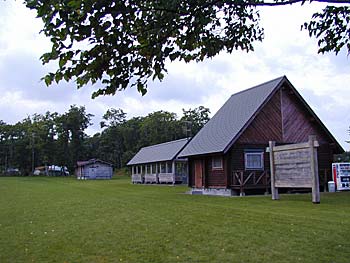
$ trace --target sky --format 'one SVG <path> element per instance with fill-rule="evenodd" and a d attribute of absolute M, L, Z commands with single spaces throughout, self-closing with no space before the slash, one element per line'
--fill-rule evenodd
<path fill-rule="evenodd" d="M 200 63 L 190 63 L 174 62 L 167 65 L 168 73 L 162 82 L 150 82 L 147 94 L 143 96 L 134 89 L 128 89 L 113 96 L 101 96 L 91 100 L 91 94 L 99 86 L 87 86 L 77 90 L 74 82 L 63 82 L 48 87 L 40 80 L 50 69 L 55 70 L 52 66 L 43 66 L 39 59 L 40 55 L 50 50 L 51 46 L 49 39 L 39 33 L 43 25 L 42 20 L 35 18 L 35 12 L 28 9 L 19 1 L 6 0 L 0 3 L 0 120 L 13 124 L 35 113 L 55 112 L 64 113 L 74 104 L 85 107 L 88 113 L 94 114 L 92 126 L 86 132 L 91 135 L 99 131 L 99 123 L 103 114 L 110 108 L 122 108 L 129 118 L 146 115 L 154 111 L 163 110 L 174 112 L 181 116 L 182 110 L 202 106 L 209 107 L 213 116 L 231 95 L 237 92 L 281 76 L 286 75 L 293 85 L 303 97 L 345 150 L 349 150 L 350 145 L 344 141 L 350 140 L 348 132 L 350 124 L 350 61 L 345 50 L 336 56 L 332 54 L 321 55 L 317 53 L 317 40 L 309 38 L 307 31 L 300 31 L 301 25 L 309 20 L 315 11 L 321 11 L 323 4 L 311 4 L 276 7 L 265 7 L 261 9 L 261 23 L 265 31 L 265 40 L 254 44 L 255 51 L 250 53 L 235 51 L 231 54 L 223 52 L 214 58 Z"/>

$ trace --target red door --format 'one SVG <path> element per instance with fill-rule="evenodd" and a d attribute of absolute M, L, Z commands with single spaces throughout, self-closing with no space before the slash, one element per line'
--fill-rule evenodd
<path fill-rule="evenodd" d="M 195 181 L 195 187 L 198 188 L 202 188 L 203 186 L 203 164 L 202 160 L 195 160 L 195 167 L 194 171 Z"/>

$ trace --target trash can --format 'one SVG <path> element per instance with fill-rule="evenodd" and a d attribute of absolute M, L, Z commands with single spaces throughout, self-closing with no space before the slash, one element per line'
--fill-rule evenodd
<path fill-rule="evenodd" d="M 335 192 L 335 182 L 333 181 L 329 181 L 328 184 L 328 192 Z"/>

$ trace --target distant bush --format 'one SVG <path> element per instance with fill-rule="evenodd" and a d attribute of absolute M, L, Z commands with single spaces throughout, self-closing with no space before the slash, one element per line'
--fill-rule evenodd
<path fill-rule="evenodd" d="M 115 176 L 131 176 L 130 169 L 127 167 L 122 167 L 124 168 L 116 169 L 115 168 L 114 175 Z"/>
<path fill-rule="evenodd" d="M 350 162 L 350 152 L 348 151 L 349 152 L 345 152 L 342 154 L 338 154 L 334 155 L 334 162 Z"/>

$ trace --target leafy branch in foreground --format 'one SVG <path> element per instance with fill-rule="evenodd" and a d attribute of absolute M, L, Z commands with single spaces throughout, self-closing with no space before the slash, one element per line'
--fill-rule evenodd
<path fill-rule="evenodd" d="M 58 62 L 58 71 L 48 73 L 43 79 L 47 85 L 64 80 L 75 80 L 79 89 L 89 83 L 99 83 L 100 87 L 93 93 L 92 97 L 116 93 L 129 87 L 135 87 L 143 96 L 146 92 L 148 79 L 162 80 L 167 71 L 165 65 L 166 61 L 201 61 L 215 56 L 222 51 L 230 53 L 234 50 L 253 51 L 253 42 L 264 40 L 264 32 L 259 23 L 260 19 L 258 6 L 278 6 L 299 3 L 303 5 L 307 2 L 323 2 L 341 4 L 345 6 L 328 6 L 320 13 L 315 13 L 309 23 L 305 23 L 302 28 L 308 30 L 310 35 L 318 38 L 319 50 L 322 53 L 331 51 L 337 54 L 344 46 L 350 51 L 349 30 L 350 10 L 348 6 L 349 1 L 325 0 L 314 1 L 298 0 L 277 0 L 273 1 L 251 0 L 190 0 L 134 0 L 118 1 L 106 0 L 102 1 L 82 0 L 25 0 L 27 8 L 36 10 L 37 16 L 43 20 L 44 24 L 42 32 L 52 40 L 52 50 L 42 55 L 41 59 L 44 64 L 54 60 Z"/>

